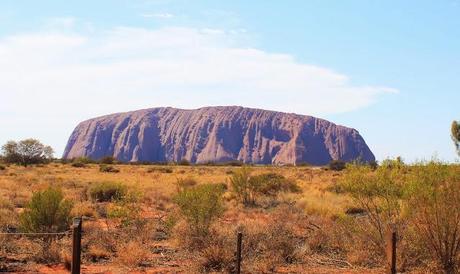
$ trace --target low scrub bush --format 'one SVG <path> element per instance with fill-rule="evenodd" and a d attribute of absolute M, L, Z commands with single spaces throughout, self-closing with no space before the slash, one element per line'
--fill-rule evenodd
<path fill-rule="evenodd" d="M 70 165 L 73 167 L 78 168 L 82 168 L 86 167 L 86 164 L 81 162 L 74 162 Z"/>
<path fill-rule="evenodd" d="M 80 157 L 72 159 L 72 163 L 76 163 L 91 164 L 95 162 L 91 159 L 87 157 L 83 157 L 85 156 L 81 157 Z"/>
<path fill-rule="evenodd" d="M 274 273 L 277 266 L 285 265 L 299 261 L 302 257 L 301 244 L 302 240 L 294 234 L 293 230 L 286 225 L 282 224 L 275 220 L 261 221 L 263 220 L 246 220 L 242 223 L 231 226 L 216 226 L 209 232 L 209 236 L 199 254 L 200 258 L 197 262 L 197 272 L 216 272 L 235 273 L 236 267 L 234 257 L 236 236 L 238 231 L 243 232 L 243 243 L 242 258 L 244 262 L 244 271 L 248 273 Z"/>
<path fill-rule="evenodd" d="M 182 191 L 188 188 L 190 188 L 196 186 L 198 183 L 195 179 L 191 177 L 186 177 L 188 178 L 181 178 L 177 179 L 176 185 L 178 189 L 178 191 Z"/>
<path fill-rule="evenodd" d="M 281 192 L 287 192 L 296 193 L 301 191 L 300 187 L 293 181 L 285 178 L 285 177 L 279 174 L 273 173 L 265 173 L 267 174 L 258 175 L 251 178 L 251 180 L 259 181 L 257 183 L 258 189 L 257 187 L 257 192 L 263 195 L 269 196 L 273 197 L 277 195 Z"/>
<path fill-rule="evenodd" d="M 6 170 L 6 166 L 0 164 L 0 171 Z"/>
<path fill-rule="evenodd" d="M 115 158 L 112 156 L 108 156 L 101 158 L 99 161 L 99 163 L 108 165 L 113 164 L 116 162 L 116 158 Z"/>
<path fill-rule="evenodd" d="M 236 196 L 238 200 L 242 202 L 246 206 L 252 206 L 256 205 L 257 199 L 264 196 L 267 197 L 276 198 L 279 193 L 284 192 L 300 192 L 301 190 L 297 184 L 293 181 L 288 179 L 281 175 L 274 173 L 269 173 L 253 176 L 251 176 L 251 169 L 244 167 L 241 169 L 234 172 L 230 178 L 230 183 L 233 192 Z"/>
<path fill-rule="evenodd" d="M 232 190 L 235 194 L 238 200 L 246 206 L 255 205 L 257 185 L 258 181 L 251 180 L 251 170 L 247 167 L 242 167 L 241 169 L 234 171 L 230 178 L 230 183 Z"/>
<path fill-rule="evenodd" d="M 190 166 L 190 162 L 188 160 L 184 159 L 183 159 L 177 163 L 179 164 L 177 165 L 186 166 Z"/>
<path fill-rule="evenodd" d="M 152 168 L 148 168 L 147 171 L 149 173 L 156 173 L 156 172 L 160 173 L 164 173 L 168 174 L 173 173 L 173 169 L 169 167 L 150 167 Z"/>
<path fill-rule="evenodd" d="M 410 223 L 413 227 L 415 231 L 420 237 L 425 248 L 445 273 L 457 273 L 460 269 L 460 170 L 459 166 L 451 166 L 438 162 L 432 162 L 425 165 L 422 164 L 414 166 L 410 181 L 408 192 L 407 207 L 410 212 Z"/>
<path fill-rule="evenodd" d="M 135 268 L 140 266 L 144 266 L 148 265 L 149 257 L 150 253 L 146 246 L 142 242 L 134 241 L 129 241 L 131 242 L 121 244 L 117 249 L 117 258 L 118 262 L 127 267 L 131 268 Z"/>
<path fill-rule="evenodd" d="M 361 225 L 361 232 L 368 234 L 370 240 L 383 251 L 385 250 L 385 235 L 388 229 L 393 228 L 402 228 L 405 220 L 401 213 L 402 211 L 401 204 L 403 200 L 404 192 L 405 171 L 398 169 L 394 169 L 385 165 L 380 166 L 374 172 L 370 166 L 363 166 L 351 165 L 341 180 L 341 185 L 344 191 L 350 194 L 354 201 L 357 207 L 366 212 L 366 220 L 357 220 L 357 225 Z"/>
<path fill-rule="evenodd" d="M 120 170 L 112 166 L 108 165 L 100 165 L 99 171 L 101 172 L 112 173 L 116 173 L 120 172 Z"/>
<path fill-rule="evenodd" d="M 341 171 L 345 169 L 346 167 L 346 163 L 344 161 L 338 160 L 334 160 L 330 162 L 328 166 L 329 169 L 335 171 Z"/>
<path fill-rule="evenodd" d="M 117 221 L 121 227 L 127 227 L 141 220 L 141 209 L 139 204 L 134 200 L 128 199 L 124 199 L 108 206 L 107 211 L 107 218 Z"/>
<path fill-rule="evenodd" d="M 71 212 L 71 215 L 75 217 L 80 217 L 82 216 L 95 218 L 99 216 L 98 215 L 94 205 L 91 202 L 87 201 L 85 202 L 83 202 L 75 204 Z"/>
<path fill-rule="evenodd" d="M 70 213 L 72 209 L 72 203 L 64 198 L 62 190 L 50 187 L 45 190 L 34 193 L 31 200 L 26 207 L 24 211 L 20 216 L 21 229 L 26 232 L 59 232 L 67 230 L 70 224 Z"/>
<path fill-rule="evenodd" d="M 221 185 L 211 184 L 204 184 L 180 190 L 173 200 L 179 208 L 180 214 L 187 222 L 190 233 L 192 237 L 202 237 L 207 235 L 210 227 L 214 220 L 216 220 L 223 213 L 224 209 L 221 197 L 224 191 Z"/>
<path fill-rule="evenodd" d="M 90 198 L 94 201 L 101 202 L 107 202 L 119 200 L 123 199 L 127 194 L 127 188 L 124 184 L 116 182 L 99 182 L 91 185 L 88 190 Z"/>
<path fill-rule="evenodd" d="M 0 232 L 6 232 L 11 231 L 16 229 L 18 224 L 17 218 L 17 214 L 14 209 L 14 205 L 12 204 L 8 201 L 0 198 Z"/>

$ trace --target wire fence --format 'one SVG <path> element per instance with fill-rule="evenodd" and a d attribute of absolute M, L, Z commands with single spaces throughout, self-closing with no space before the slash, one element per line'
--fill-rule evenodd
<path fill-rule="evenodd" d="M 75 218 L 72 225 L 71 230 L 60 232 L 4 232 L 0 233 L 0 236 L 37 236 L 41 237 L 48 236 L 72 236 L 72 253 L 71 274 L 80 274 L 81 270 L 81 256 L 82 250 L 81 245 L 83 232 L 82 230 L 83 218 Z M 398 236 L 396 230 L 388 230 L 386 236 L 386 246 L 387 268 L 387 273 L 396 274 L 397 272 L 396 264 L 397 256 L 397 238 Z M 236 272 L 237 274 L 241 273 L 242 254 L 243 236 L 242 232 L 238 232 L 236 242 L 236 258 L 235 258 L 237 267 Z M 112 233 L 114 232 L 107 231 L 107 233 Z"/>

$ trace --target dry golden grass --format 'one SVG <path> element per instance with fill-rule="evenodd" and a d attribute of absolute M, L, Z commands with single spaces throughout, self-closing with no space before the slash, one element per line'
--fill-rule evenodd
<path fill-rule="evenodd" d="M 106 263 L 109 270 L 121 265 L 131 268 L 146 266 L 166 272 L 191 271 L 189 266 L 197 262 L 201 265 L 200 270 L 218 268 L 228 269 L 233 267 L 234 239 L 221 240 L 231 249 L 219 247 L 218 243 L 207 246 L 197 255 L 183 249 L 173 232 L 181 229 L 181 220 L 174 220 L 175 208 L 172 198 L 177 192 L 177 182 L 182 179 L 195 179 L 199 184 L 210 183 L 228 183 L 229 176 L 240 167 L 218 166 L 166 166 L 114 165 L 120 172 L 116 173 L 100 172 L 99 165 L 89 164 L 82 168 L 59 164 L 51 164 L 43 167 L 26 167 L 10 166 L 0 172 L 0 209 L 17 215 L 27 203 L 33 192 L 52 186 L 61 187 L 67 199 L 74 201 L 73 216 L 84 216 L 92 218 L 84 222 L 83 255 L 85 265 Z M 247 260 L 247 268 L 257 273 L 261 271 L 275 271 L 281 265 L 295 263 L 295 270 L 299 268 L 305 257 L 318 250 L 338 250 L 332 241 L 311 225 L 311 222 L 331 227 L 331 223 L 314 219 L 333 220 L 344 216 L 347 209 L 351 207 L 351 199 L 345 195 L 329 191 L 339 178 L 341 173 L 309 167 L 269 167 L 262 166 L 251 168 L 254 175 L 269 173 L 276 173 L 295 181 L 301 189 L 301 193 L 281 193 L 274 203 L 263 203 L 271 206 L 264 207 L 246 208 L 236 202 L 231 192 L 224 193 L 225 213 L 215 225 L 219 237 L 231 237 L 236 230 L 244 227 L 252 238 L 245 239 L 252 243 L 260 242 L 266 245 L 259 247 L 265 253 Z M 124 184 L 136 198 L 134 212 L 128 211 L 130 204 L 113 201 L 104 203 L 92 201 L 88 196 L 89 186 L 101 182 L 115 182 Z M 69 260 L 66 256 L 58 257 L 58 250 L 53 250 L 53 262 Z M 273 248 L 283 251 L 281 255 L 269 249 Z M 19 240 L 11 244 L 18 247 L 22 244 Z M 263 235 L 269 235 L 271 240 L 266 240 Z M 6 252 L 0 249 L 0 257 Z M 287 226 L 278 226 L 277 223 L 282 223 Z M 37 244 L 28 240 L 27 244 Z M 197 261 L 194 256 L 201 256 Z M 252 250 L 250 254 L 258 254 Z M 10 218 L 7 222 L 14 223 Z M 169 229 L 178 224 L 175 229 Z"/>

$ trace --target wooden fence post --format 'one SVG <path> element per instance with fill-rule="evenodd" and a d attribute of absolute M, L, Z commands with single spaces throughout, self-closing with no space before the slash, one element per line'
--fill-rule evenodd
<path fill-rule="evenodd" d="M 242 242 L 242 232 L 238 232 L 237 239 L 237 272 L 235 273 L 240 274 L 241 272 L 241 260 Z"/>
<path fill-rule="evenodd" d="M 386 254 L 388 262 L 388 273 L 391 274 L 395 274 L 397 273 L 396 262 L 397 260 L 396 255 L 397 235 L 396 230 L 390 229 L 392 230 L 388 230 L 386 240 Z"/>
<path fill-rule="evenodd" d="M 73 235 L 72 243 L 72 259 L 71 270 L 71 274 L 80 274 L 81 266 L 80 267 L 81 261 L 81 240 L 82 222 L 82 218 L 74 218 L 72 228 L 72 237 Z"/>

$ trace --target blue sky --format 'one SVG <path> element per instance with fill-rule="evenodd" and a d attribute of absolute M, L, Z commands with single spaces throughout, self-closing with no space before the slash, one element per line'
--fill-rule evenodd
<path fill-rule="evenodd" d="M 458 104 L 460 100 L 460 1 L 238 1 L 141 0 L 137 1 L 5 1 L 0 1 L 0 69 L 3 75 L 0 79 L 0 141 L 30 137 L 36 137 L 53 146 L 59 156 L 73 128 L 79 121 L 108 113 L 160 106 L 195 107 L 209 105 L 236 104 L 318 116 L 359 130 L 379 160 L 400 155 L 407 160 L 428 159 L 435 155 L 440 159 L 455 161 L 456 155 L 449 135 L 450 123 L 455 119 L 460 119 Z"/>

